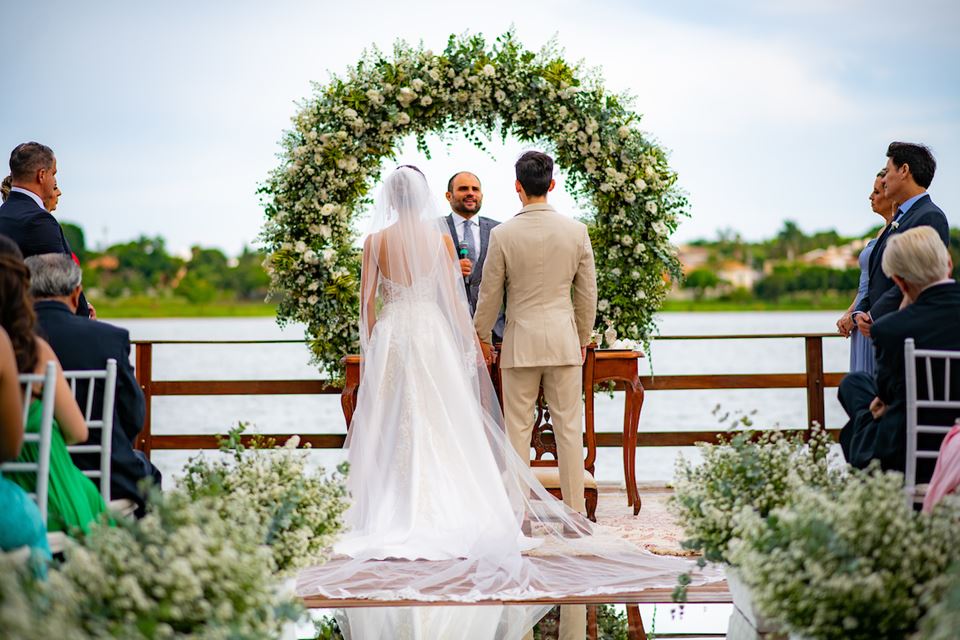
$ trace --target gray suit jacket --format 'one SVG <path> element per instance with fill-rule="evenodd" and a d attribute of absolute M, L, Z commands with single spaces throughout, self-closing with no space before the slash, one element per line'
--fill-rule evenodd
<path fill-rule="evenodd" d="M 471 275 L 464 279 L 465 290 L 470 308 L 471 315 L 475 314 L 482 277 L 482 272 L 486 257 L 489 241 L 490 231 L 501 222 L 478 215 L 478 221 L 480 232 L 480 241 L 479 254 Z M 459 247 L 458 234 L 456 229 L 454 215 L 451 213 L 446 216 L 447 225 L 455 246 Z M 505 320 L 502 310 L 493 330 L 495 341 L 501 341 L 503 335 Z"/>

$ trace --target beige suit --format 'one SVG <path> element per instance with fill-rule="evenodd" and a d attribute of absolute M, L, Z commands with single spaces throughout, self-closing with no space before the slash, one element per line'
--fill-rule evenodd
<path fill-rule="evenodd" d="M 511 442 L 521 457 L 528 461 L 538 393 L 541 383 L 553 418 L 557 444 L 562 493 L 566 504 L 580 512 L 584 512 L 582 426 L 582 369 L 581 348 L 589 343 L 595 319 L 597 298 L 594 258 L 586 225 L 558 213 L 552 206 L 544 203 L 528 205 L 515 217 L 491 230 L 474 322 L 481 341 L 490 343 L 492 330 L 506 293 L 506 322 L 500 358 L 503 386 L 505 422 Z"/>

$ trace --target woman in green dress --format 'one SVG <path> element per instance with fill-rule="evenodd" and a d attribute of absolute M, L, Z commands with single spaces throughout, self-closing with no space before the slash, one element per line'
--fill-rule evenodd
<path fill-rule="evenodd" d="M 50 461 L 47 530 L 70 533 L 76 530 L 88 531 L 91 523 L 107 510 L 96 485 L 75 466 L 66 448 L 68 444 L 85 442 L 88 435 L 86 423 L 60 367 L 59 362 L 50 345 L 35 334 L 35 316 L 29 291 L 29 273 L 15 244 L 7 238 L 0 240 L 0 273 L 0 325 L 8 334 L 13 345 L 19 372 L 42 373 L 48 361 L 56 362 L 57 375 Z M 41 409 L 39 398 L 30 404 L 27 432 L 39 432 Z M 7 475 L 27 492 L 34 492 L 36 487 L 36 475 L 32 473 Z M 18 460 L 25 462 L 35 462 L 38 456 L 38 446 L 34 443 L 23 443 Z"/>

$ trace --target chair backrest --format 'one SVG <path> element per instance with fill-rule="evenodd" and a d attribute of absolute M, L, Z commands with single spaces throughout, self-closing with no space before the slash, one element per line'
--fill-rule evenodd
<path fill-rule="evenodd" d="M 19 379 L 23 388 L 22 403 L 23 427 L 26 432 L 30 406 L 34 397 L 34 389 L 42 384 L 41 405 L 41 421 L 39 430 L 35 433 L 25 433 L 24 443 L 36 443 L 39 449 L 36 462 L 7 462 L 0 465 L 0 470 L 6 473 L 36 473 L 36 491 L 30 494 L 37 503 L 42 519 L 46 524 L 47 514 L 51 446 L 57 371 L 55 363 L 49 360 L 43 374 L 20 374 Z"/>
<path fill-rule="evenodd" d="M 904 343 L 906 394 L 907 398 L 906 413 L 906 448 L 905 489 L 908 501 L 919 501 L 916 493 L 918 461 L 922 459 L 936 460 L 939 454 L 939 444 L 933 449 L 921 449 L 920 434 L 940 435 L 938 442 L 951 430 L 953 421 L 948 425 L 936 425 L 920 424 L 920 411 L 924 409 L 955 410 L 956 416 L 960 418 L 960 394 L 952 394 L 951 375 L 951 362 L 960 362 L 960 351 L 917 349 L 913 338 L 908 338 Z M 920 399 L 920 382 L 917 372 L 919 367 L 923 368 L 925 380 L 924 398 Z M 960 366 L 958 366 L 953 386 L 960 380 Z M 942 361 L 942 379 L 933 374 L 940 374 Z"/>
<path fill-rule="evenodd" d="M 69 454 L 83 454 L 100 453 L 100 470 L 84 470 L 83 472 L 87 477 L 99 479 L 100 491 L 105 503 L 109 504 L 110 499 L 112 439 L 117 369 L 117 361 L 111 358 L 107 360 L 105 370 L 65 371 L 64 376 L 69 383 L 73 394 L 84 413 L 88 429 L 99 429 L 101 433 L 99 444 L 81 444 L 67 447 Z M 104 380 L 100 420 L 93 420 L 94 395 L 97 380 Z M 78 381 L 86 381 L 85 389 L 80 389 L 85 398 L 78 397 Z"/>

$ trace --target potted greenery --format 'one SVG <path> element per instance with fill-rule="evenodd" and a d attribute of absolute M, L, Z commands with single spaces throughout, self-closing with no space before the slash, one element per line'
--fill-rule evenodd
<path fill-rule="evenodd" d="M 754 610 L 750 593 L 740 572 L 729 559 L 728 547 L 735 534 L 737 515 L 745 511 L 755 515 L 762 520 L 773 510 L 790 502 L 797 486 L 826 486 L 836 481 L 838 473 L 832 470 L 829 460 L 830 438 L 823 430 L 815 429 L 807 441 L 799 435 L 788 436 L 778 431 L 741 431 L 730 434 L 717 445 L 703 444 L 697 446 L 704 460 L 697 466 L 682 457 L 677 460 L 671 509 L 688 536 L 683 547 L 702 552 L 701 562 L 726 563 L 727 582 L 737 609 L 757 631 L 768 632 L 777 630 Z M 681 578 L 678 600 L 684 597 L 682 585 L 687 581 Z"/>
<path fill-rule="evenodd" d="M 939 580 L 951 562 L 960 559 L 960 511 L 955 503 L 944 503 L 930 515 L 916 513 L 904 499 L 902 474 L 873 471 L 852 474 L 832 490 L 809 486 L 796 488 L 789 503 L 773 508 L 766 516 L 744 509 L 735 518 L 736 535 L 729 545 L 726 557 L 740 568 L 741 578 L 750 591 L 759 613 L 790 630 L 792 637 L 845 640 L 906 637 L 913 630 L 931 602 L 938 601 L 944 587 Z"/>

